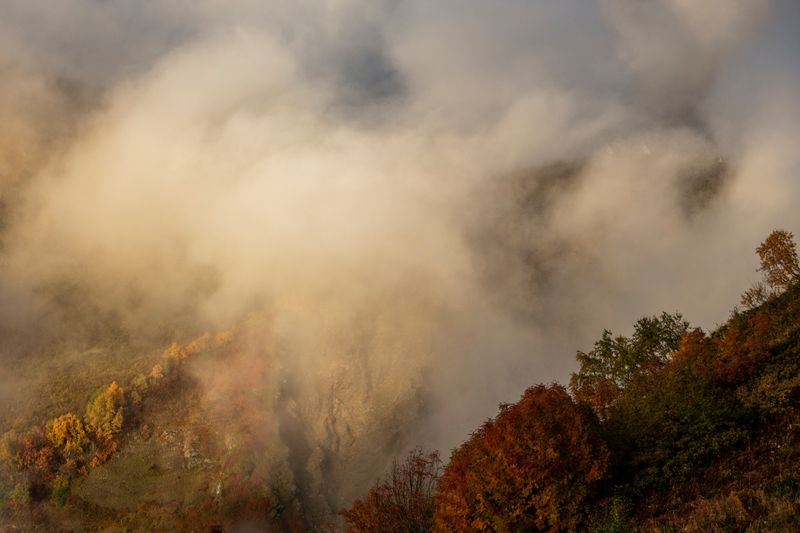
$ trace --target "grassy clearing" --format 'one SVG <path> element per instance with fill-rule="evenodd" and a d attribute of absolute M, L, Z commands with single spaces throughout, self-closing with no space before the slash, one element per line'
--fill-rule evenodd
<path fill-rule="evenodd" d="M 12 428 L 21 432 L 27 430 L 33 424 L 40 424 L 53 417 L 68 412 L 82 412 L 87 402 L 99 388 L 115 380 L 126 379 L 151 367 L 160 360 L 160 350 L 152 348 L 147 349 L 126 344 L 107 348 L 95 348 L 84 350 L 69 349 L 49 357 L 43 357 L 7 364 L 1 375 L 12 375 L 10 367 L 14 366 L 13 380 L 9 379 L 9 387 L 3 398 L 3 407 L 0 411 L 0 434 Z"/>
<path fill-rule="evenodd" d="M 176 433 L 172 440 L 161 440 L 154 436 L 147 440 L 137 437 L 131 440 L 124 449 L 105 464 L 92 470 L 87 477 L 79 481 L 73 489 L 74 495 L 92 504 L 117 510 L 134 510 L 153 502 L 163 505 L 188 506 L 198 502 L 213 490 L 208 471 L 200 468 L 186 469 L 183 450 Z"/>

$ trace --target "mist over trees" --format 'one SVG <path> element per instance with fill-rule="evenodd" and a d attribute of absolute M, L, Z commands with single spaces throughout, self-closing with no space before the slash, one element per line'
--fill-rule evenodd
<path fill-rule="evenodd" d="M 434 489 L 415 494 L 427 500 L 430 510 L 413 524 L 403 524 L 384 510 L 390 499 L 379 495 L 409 491 L 397 475 L 398 465 L 361 501 L 342 513 L 351 532 L 403 531 L 631 531 L 667 527 L 743 529 L 749 526 L 784 529 L 800 526 L 800 491 L 785 488 L 798 485 L 796 463 L 800 448 L 800 435 L 793 429 L 800 419 L 800 279 L 795 276 L 795 244 L 791 234 L 777 229 L 756 249 L 771 288 L 770 297 L 751 310 L 733 312 L 729 321 L 710 333 L 694 328 L 677 313 L 644 318 L 636 322 L 632 336 L 614 336 L 607 329 L 590 352 L 577 351 L 578 369 L 572 376 L 569 390 L 561 385 L 533 385 L 515 404 L 501 404 L 498 414 L 473 432 L 467 441 L 453 450 L 440 476 L 436 470 L 425 470 L 426 488 L 438 477 Z M 726 465 L 733 461 L 752 462 L 749 473 L 733 472 Z M 425 456 L 417 451 L 407 459 L 405 469 Z M 765 464 L 759 456 L 766 448 L 776 455 Z M 703 496 L 715 502 L 715 507 L 703 508 Z M 707 485 L 707 476 L 722 486 Z M 735 513 L 729 506 L 738 504 L 742 510 Z"/>
<path fill-rule="evenodd" d="M 800 136 L 800 3 L 790 0 L 647 0 L 495 0 L 332 0 L 58 1 L 3 0 L 0 14 L 0 278 L 0 526 L 24 529 L 234 530 L 252 528 L 303 531 L 318 529 L 376 488 L 363 519 L 387 492 L 374 486 L 409 449 L 440 450 L 444 459 L 486 421 L 493 420 L 492 438 L 513 433 L 495 407 L 507 404 L 509 420 L 540 400 L 513 407 L 534 383 L 559 383 L 609 452 L 605 478 L 556 494 L 574 514 L 546 511 L 549 520 L 562 524 L 641 513 L 640 495 L 666 494 L 698 464 L 718 465 L 713 458 L 763 437 L 763 456 L 782 456 L 763 434 L 762 416 L 790 416 L 795 396 L 791 299 L 793 280 L 791 233 L 778 233 L 761 257 L 748 253 L 773 227 L 800 228 L 797 140 Z M 789 504 L 765 491 L 696 505 L 746 513 Z M 757 274 L 765 278 L 725 326 L 718 324 Z M 514 503 L 518 510 L 548 497 L 551 478 Z M 516 487 L 516 475 L 498 470 L 492 481 Z M 434 508 L 425 488 L 419 507 L 428 521 Z M 625 441 L 640 419 L 644 445 Z"/>

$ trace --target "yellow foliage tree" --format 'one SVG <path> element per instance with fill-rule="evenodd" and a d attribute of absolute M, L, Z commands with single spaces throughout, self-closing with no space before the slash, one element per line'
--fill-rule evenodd
<path fill-rule="evenodd" d="M 48 439 L 55 448 L 63 448 L 64 455 L 80 455 L 88 444 L 89 440 L 83 424 L 77 416 L 71 413 L 68 413 L 57 418 L 50 420 L 46 425 L 46 434 Z"/>
<path fill-rule="evenodd" d="M 124 423 L 125 405 L 124 390 L 114 381 L 107 387 L 99 391 L 87 406 L 85 417 L 86 427 L 100 440 L 110 441 L 121 429 Z"/>
<path fill-rule="evenodd" d="M 190 343 L 186 345 L 185 349 L 186 355 L 192 355 L 207 349 L 211 346 L 212 340 L 211 336 L 207 331 L 205 333 L 191 341 Z M 174 342 L 172 346 L 177 346 Z"/>
<path fill-rule="evenodd" d="M 176 342 L 174 342 L 164 351 L 163 356 L 166 359 L 174 359 L 181 360 L 185 359 L 188 355 L 186 349 L 181 346 Z"/>

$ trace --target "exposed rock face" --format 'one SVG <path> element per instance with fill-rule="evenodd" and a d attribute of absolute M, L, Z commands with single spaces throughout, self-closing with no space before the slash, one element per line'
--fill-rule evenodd
<path fill-rule="evenodd" d="M 395 316 L 378 313 L 369 319 L 357 316 L 351 324 L 333 324 L 321 330 L 317 365 L 293 365 L 292 351 L 283 352 L 282 368 L 284 372 L 276 411 L 280 424 L 280 437 L 288 452 L 288 461 L 297 486 L 298 495 L 314 521 L 323 522 L 363 494 L 374 481 L 377 473 L 383 472 L 394 455 L 410 444 L 408 440 L 420 418 L 423 401 L 423 372 L 430 355 L 431 326 L 407 317 L 403 323 Z"/>

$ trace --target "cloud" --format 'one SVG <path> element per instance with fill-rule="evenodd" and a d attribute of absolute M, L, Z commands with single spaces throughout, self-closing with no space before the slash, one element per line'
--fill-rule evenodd
<path fill-rule="evenodd" d="M 313 473 L 305 489 L 330 493 L 311 503 L 328 513 L 358 494 L 404 445 L 455 446 L 502 401 L 514 400 L 527 384 L 568 377 L 575 349 L 586 349 L 606 326 L 622 332 L 639 316 L 679 309 L 698 326 L 719 323 L 755 274 L 751 250 L 772 227 L 797 228 L 796 211 L 798 72 L 792 1 L 691 2 L 609 0 L 597 5 L 581 1 L 515 2 L 331 1 L 135 2 L 74 0 L 42 9 L 28 2 L 10 2 L 0 30 L 3 46 L 0 116 L 9 127 L 0 137 L 3 206 L 2 295 L 4 328 L 11 328 L 9 305 L 30 310 L 13 327 L 45 328 L 55 282 L 78 286 L 92 313 L 115 315 L 129 334 L 228 328 L 255 310 L 270 317 L 274 337 L 252 357 L 270 356 L 293 385 L 289 395 L 311 454 L 300 467 Z M 326 471 L 320 466 L 325 455 L 336 457 Z"/>

